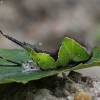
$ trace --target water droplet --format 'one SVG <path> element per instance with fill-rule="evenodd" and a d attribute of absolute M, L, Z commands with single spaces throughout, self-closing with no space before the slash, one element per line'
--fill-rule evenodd
<path fill-rule="evenodd" d="M 43 64 L 45 63 L 44 61 Z"/>
<path fill-rule="evenodd" d="M 79 54 L 76 56 L 80 57 L 80 54 Z"/>
<path fill-rule="evenodd" d="M 41 58 L 38 58 L 38 62 L 40 59 Z"/>

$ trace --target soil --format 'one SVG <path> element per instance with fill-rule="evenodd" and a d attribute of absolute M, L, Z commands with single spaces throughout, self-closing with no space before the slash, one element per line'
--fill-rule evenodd
<path fill-rule="evenodd" d="M 60 76 L 53 76 L 45 78 L 39 80 L 33 81 L 28 82 L 27 84 L 17 83 L 4 84 L 0 85 L 0 100 L 99 100 L 100 98 L 100 80 L 98 78 L 94 78 L 87 76 L 82 76 L 82 74 L 74 71 L 72 71 L 67 75 L 64 73 L 62 73 L 62 77 Z"/>

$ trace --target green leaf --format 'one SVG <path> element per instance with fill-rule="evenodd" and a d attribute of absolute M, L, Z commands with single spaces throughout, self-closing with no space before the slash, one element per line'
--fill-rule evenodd
<path fill-rule="evenodd" d="M 45 71 L 33 72 L 24 72 L 24 73 L 22 72 L 23 68 L 20 66 L 16 67 L 15 65 L 15 67 L 7 66 L 0 66 L 0 85 L 1 84 L 15 82 L 19 82 L 26 83 L 32 80 L 35 80 L 50 76 L 58 74 L 62 72 L 66 72 L 68 71 L 75 70 L 79 69 L 92 67 L 96 66 L 100 66 L 100 47 L 94 47 L 93 50 L 93 56 L 87 63 L 83 64 L 82 63 L 76 66 L 71 67 L 73 68 L 67 68 L 71 66 L 69 64 L 69 66 L 62 69 L 55 69 L 51 71 L 51 70 L 46 71 L 44 70 Z M 26 51 L 21 49 L 0 49 L 0 56 L 4 57 L 4 58 L 18 62 L 21 62 L 21 60 L 25 62 L 26 62 L 31 59 L 28 55 Z M 12 64 L 4 60 L 0 59 L 0 65 L 2 64 L 3 65 L 7 65 Z"/>

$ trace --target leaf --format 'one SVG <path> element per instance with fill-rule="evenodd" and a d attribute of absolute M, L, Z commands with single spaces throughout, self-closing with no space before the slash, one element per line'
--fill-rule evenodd
<path fill-rule="evenodd" d="M 51 70 L 46 71 L 44 70 L 45 71 L 33 72 L 24 72 L 24 73 L 22 72 L 23 68 L 20 66 L 16 67 L 15 65 L 15 67 L 7 66 L 0 66 L 0 85 L 1 84 L 15 82 L 16 82 L 20 83 L 18 82 L 26 83 L 32 80 L 35 80 L 50 76 L 58 74 L 62 72 L 66 72 L 68 71 L 75 70 L 79 69 L 92 67 L 96 66 L 100 66 L 100 47 L 94 47 L 93 50 L 93 56 L 87 63 L 83 64 L 82 63 L 76 66 L 72 67 L 73 66 L 68 65 L 70 66 L 66 67 L 65 66 L 62 70 L 62 68 L 58 70 L 59 69 L 55 69 L 51 71 Z M 21 49 L 0 49 L 0 56 L 4 57 L 4 58 L 18 62 L 21 62 L 21 60 L 25 62 L 26 62 L 31 59 L 28 55 L 26 51 Z M 2 64 L 3 65 L 7 65 L 12 64 L 4 60 L 0 59 L 0 65 Z M 67 68 L 70 67 L 71 67 L 73 68 Z"/>

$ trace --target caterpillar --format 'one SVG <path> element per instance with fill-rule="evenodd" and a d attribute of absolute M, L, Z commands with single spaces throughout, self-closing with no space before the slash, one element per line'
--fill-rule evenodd
<path fill-rule="evenodd" d="M 55 49 L 47 51 L 42 50 L 35 47 L 35 46 L 25 42 L 21 42 L 7 35 L 5 35 L 1 30 L 0 32 L 4 37 L 5 37 L 17 44 L 26 50 L 29 55 L 32 59 L 41 69 L 45 70 L 50 69 L 54 69 L 60 66 L 61 67 L 66 67 L 70 62 L 74 62 L 78 63 L 89 60 L 92 56 L 92 48 L 87 41 L 82 38 L 74 38 L 66 36 L 63 39 L 60 45 Z"/>

